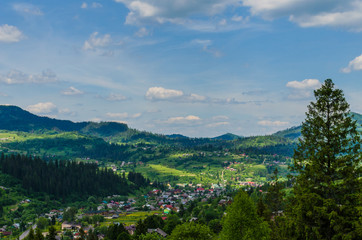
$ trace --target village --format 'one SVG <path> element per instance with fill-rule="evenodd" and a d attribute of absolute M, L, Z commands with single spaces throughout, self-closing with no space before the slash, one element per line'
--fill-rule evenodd
<path fill-rule="evenodd" d="M 181 210 L 187 209 L 189 204 L 194 201 L 199 202 L 207 202 L 212 199 L 219 198 L 218 205 L 225 206 L 231 203 L 231 199 L 227 194 L 226 187 L 213 184 L 207 189 L 200 184 L 195 185 L 191 184 L 179 184 L 176 189 L 170 186 L 166 190 L 154 189 L 144 195 L 136 197 L 131 197 L 124 201 L 117 201 L 123 197 L 117 195 L 113 195 L 107 197 L 97 204 L 96 208 L 91 210 L 83 208 L 76 209 L 71 217 L 72 221 L 67 221 L 65 215 L 70 212 L 70 208 L 62 209 L 54 209 L 47 213 L 41 214 L 38 219 L 44 218 L 58 226 L 57 233 L 58 240 L 63 236 L 68 236 L 74 239 L 78 238 L 83 231 L 86 233 L 93 230 L 98 226 L 109 226 L 112 224 L 123 224 L 130 235 L 133 235 L 136 229 L 136 220 L 144 218 L 148 216 L 157 215 L 166 220 L 170 214 L 177 213 Z M 27 223 L 27 230 L 20 235 L 19 240 L 25 239 L 29 232 L 30 226 L 34 229 L 39 225 L 37 221 Z M 3 226 L 0 230 L 0 236 L 11 238 L 12 232 L 8 230 L 10 226 Z M 155 232 L 164 237 L 168 235 L 161 229 L 148 229 L 148 232 Z M 98 219 L 98 223 L 90 224 L 90 219 Z M 188 221 L 198 221 L 197 217 L 192 216 Z M 103 239 L 105 234 L 99 233 L 97 239 Z M 19 228 L 21 224 L 15 223 L 11 228 Z M 21 204 L 27 203 L 32 200 L 26 198 Z M 48 232 L 44 231 L 42 235 L 46 236 Z M 125 219 L 133 219 L 133 221 L 125 221 Z"/>

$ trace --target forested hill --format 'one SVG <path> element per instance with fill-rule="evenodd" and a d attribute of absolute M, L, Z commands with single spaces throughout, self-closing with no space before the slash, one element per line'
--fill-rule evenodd
<path fill-rule="evenodd" d="M 89 135 L 104 136 L 109 136 L 117 133 L 127 131 L 129 127 L 125 124 L 113 122 L 103 122 L 99 123 L 91 122 L 74 122 L 67 120 L 62 120 L 52 119 L 48 117 L 43 117 L 35 115 L 16 106 L 10 106 L 0 105 L 0 129 L 14 131 L 20 131 L 27 132 L 47 130 L 75 131 Z"/>
<path fill-rule="evenodd" d="M 280 131 L 279 131 L 273 134 L 274 136 L 286 138 L 293 140 L 297 140 L 301 135 L 301 126 L 296 126 Z M 351 112 L 351 115 L 353 119 L 357 122 L 358 129 L 361 133 L 362 131 L 362 114 Z"/>

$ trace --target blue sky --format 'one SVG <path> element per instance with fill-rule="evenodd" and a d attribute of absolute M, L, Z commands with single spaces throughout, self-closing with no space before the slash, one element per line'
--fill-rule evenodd
<path fill-rule="evenodd" d="M 193 137 L 211 137 L 230 132 L 244 136 L 266 134 L 297 125 L 303 121 L 308 103 L 313 100 L 313 92 L 326 78 L 332 78 L 338 88 L 342 89 L 353 111 L 362 113 L 362 0 L 197 0 L 102 0 L 98 1 L 54 0 L 20 1 L 1 0 L 0 5 L 0 104 L 17 105 L 36 114 L 75 121 L 114 121 L 125 122 L 132 128 L 165 134 L 178 133 Z"/>

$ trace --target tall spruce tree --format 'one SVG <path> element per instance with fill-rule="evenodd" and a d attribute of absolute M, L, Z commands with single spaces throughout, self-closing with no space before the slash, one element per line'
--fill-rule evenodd
<path fill-rule="evenodd" d="M 352 120 L 348 104 L 345 99 L 342 90 L 334 88 L 333 80 L 327 79 L 321 87 L 313 92 L 317 101 L 309 103 L 305 121 L 302 125 L 302 136 L 294 154 L 294 169 L 298 174 L 294 187 L 295 199 L 291 212 L 295 231 L 293 236 L 297 239 L 361 239 L 359 227 L 361 214 L 357 209 L 361 209 L 361 169 L 360 138 L 357 128 L 356 121 Z"/>

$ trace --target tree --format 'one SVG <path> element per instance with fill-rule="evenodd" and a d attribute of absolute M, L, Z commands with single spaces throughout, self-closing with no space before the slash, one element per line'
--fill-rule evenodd
<path fill-rule="evenodd" d="M 40 229 L 38 228 L 36 228 L 35 235 L 34 239 L 37 240 L 44 240 L 44 238 Z"/>
<path fill-rule="evenodd" d="M 283 183 L 279 182 L 278 172 L 278 168 L 275 168 L 273 173 L 275 174 L 271 177 L 270 187 L 269 185 L 266 196 L 266 202 L 269 208 L 269 209 L 274 216 L 278 215 L 278 211 L 282 210 L 283 198 L 285 194 L 286 193 L 282 192 L 283 187 Z"/>
<path fill-rule="evenodd" d="M 34 240 L 34 236 L 35 238 L 34 233 L 33 227 L 32 229 L 31 227 L 28 236 L 27 234 L 27 239 L 30 240 Z"/>
<path fill-rule="evenodd" d="M 360 215 L 357 208 L 361 208 L 361 180 L 360 175 L 361 171 L 360 138 L 355 121 L 352 120 L 348 104 L 345 99 L 342 90 L 334 88 L 333 80 L 327 79 L 321 87 L 313 92 L 317 101 L 310 103 L 301 131 L 302 135 L 294 155 L 294 165 L 292 169 L 298 173 L 294 187 L 295 198 L 289 218 L 294 220 L 295 238 L 302 239 L 357 239 L 361 237 L 356 229 Z"/>
<path fill-rule="evenodd" d="M 49 224 L 48 218 L 47 220 L 45 217 L 40 217 L 37 222 L 37 227 L 40 229 L 45 229 Z"/>
<path fill-rule="evenodd" d="M 233 203 L 228 207 L 226 211 L 226 215 L 223 220 L 223 227 L 221 233 L 221 239 L 232 240 L 236 239 L 245 240 L 259 240 L 268 239 L 270 230 L 267 223 L 262 220 L 257 214 L 256 206 L 255 206 L 253 201 L 250 198 L 244 191 L 240 190 L 235 197 Z"/>
<path fill-rule="evenodd" d="M 56 228 L 55 230 L 54 226 L 50 226 L 49 228 L 49 232 L 47 236 L 46 235 L 46 240 L 56 240 Z"/>
<path fill-rule="evenodd" d="M 174 240 L 204 240 L 213 239 L 214 234 L 213 233 L 208 226 L 191 222 L 186 222 L 186 223 L 176 226 L 169 238 L 169 239 Z"/>

